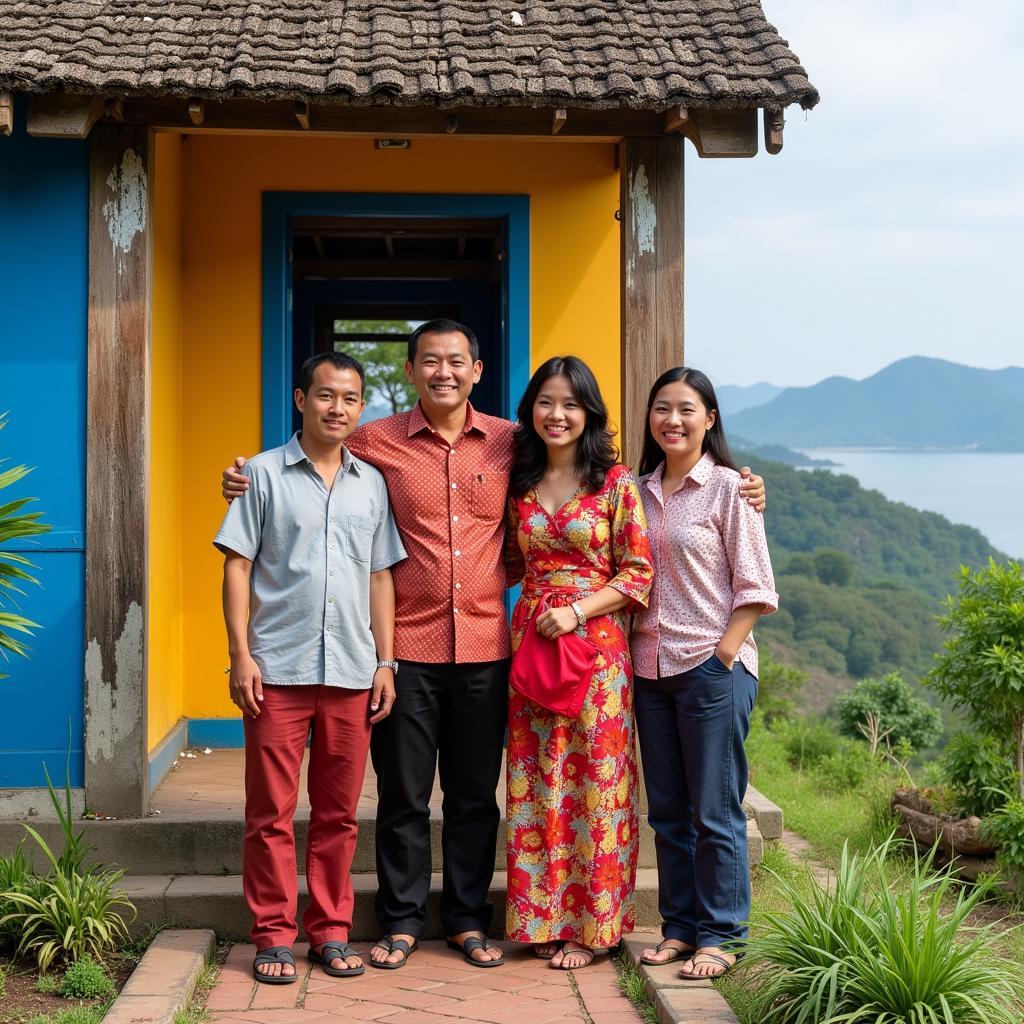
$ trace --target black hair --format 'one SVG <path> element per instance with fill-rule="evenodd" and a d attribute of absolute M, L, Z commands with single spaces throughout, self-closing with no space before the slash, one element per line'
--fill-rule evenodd
<path fill-rule="evenodd" d="M 702 453 L 709 453 L 717 464 L 734 470 L 738 469 L 733 460 L 724 432 L 721 413 L 713 386 L 709 378 L 701 371 L 686 367 L 675 367 L 663 373 L 653 384 L 649 394 L 644 424 L 644 437 L 638 475 L 652 473 L 665 458 L 665 454 L 655 441 L 650 428 L 650 415 L 658 392 L 667 385 L 678 382 L 685 383 L 697 392 L 708 413 L 715 412 L 715 418 L 712 426 L 705 434 L 702 444 Z"/>
<path fill-rule="evenodd" d="M 514 434 L 514 451 L 509 492 L 516 497 L 522 497 L 541 480 L 547 464 L 547 446 L 533 427 L 533 407 L 544 384 L 551 378 L 559 375 L 566 377 L 573 394 L 585 411 L 586 417 L 584 428 L 577 445 L 575 469 L 583 485 L 594 493 L 603 486 L 608 471 L 618 462 L 619 454 L 613 442 L 613 433 L 609 426 L 608 411 L 593 373 L 585 362 L 574 356 L 550 358 L 535 371 L 517 408 L 517 425 Z"/>
<path fill-rule="evenodd" d="M 365 373 L 362 364 L 352 356 L 344 352 L 328 351 L 317 353 L 305 360 L 300 369 L 297 387 L 307 396 L 317 367 L 324 363 L 329 363 L 339 370 L 355 370 L 360 380 L 360 395 L 365 391 Z"/>
<path fill-rule="evenodd" d="M 407 351 L 407 361 L 414 364 L 419 340 L 424 334 L 433 333 L 461 333 L 466 337 L 471 358 L 474 363 L 479 359 L 479 342 L 474 332 L 467 326 L 452 319 L 446 318 L 438 318 L 425 322 L 413 331 L 408 340 Z"/>

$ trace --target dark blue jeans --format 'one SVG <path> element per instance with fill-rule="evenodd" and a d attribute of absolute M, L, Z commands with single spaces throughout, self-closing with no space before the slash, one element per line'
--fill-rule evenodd
<path fill-rule="evenodd" d="M 757 681 L 737 659 L 731 671 L 715 655 L 696 668 L 678 675 L 655 680 L 635 678 L 635 709 L 649 808 L 649 821 L 655 833 L 659 883 L 659 904 L 664 936 L 702 947 L 746 938 L 750 899 L 746 819 L 742 804 L 749 776 L 744 745 L 757 692 Z"/>

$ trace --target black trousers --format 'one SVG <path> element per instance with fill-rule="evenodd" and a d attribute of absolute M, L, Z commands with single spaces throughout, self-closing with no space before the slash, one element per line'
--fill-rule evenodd
<path fill-rule="evenodd" d="M 508 659 L 491 662 L 437 664 L 400 661 L 396 682 L 398 697 L 391 715 L 372 729 L 371 756 L 377 779 L 376 857 L 378 880 L 376 914 L 384 933 L 424 934 L 431 868 L 429 800 L 436 766 L 443 794 L 443 883 L 441 901 L 442 922 L 446 935 L 489 928 L 494 907 L 486 900 L 493 873 L 500 814 L 496 800 L 507 714 Z"/>

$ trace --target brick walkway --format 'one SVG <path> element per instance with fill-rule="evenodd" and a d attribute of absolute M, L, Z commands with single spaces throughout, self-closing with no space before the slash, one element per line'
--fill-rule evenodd
<path fill-rule="evenodd" d="M 389 1024 L 547 1024 L 637 1024 L 641 1019 L 617 986 L 615 967 L 605 955 L 588 968 L 574 972 L 556 971 L 518 946 L 505 946 L 507 965 L 496 969 L 472 968 L 441 942 L 424 942 L 412 956 L 407 966 L 394 972 L 370 968 L 360 977 L 335 979 L 310 966 L 305 957 L 307 945 L 294 946 L 300 980 L 291 986 L 257 985 L 251 977 L 252 945 L 234 945 L 207 1002 L 212 1024 L 327 1024 L 334 1021 L 380 1021 Z M 366 961 L 369 945 L 355 944 Z"/>

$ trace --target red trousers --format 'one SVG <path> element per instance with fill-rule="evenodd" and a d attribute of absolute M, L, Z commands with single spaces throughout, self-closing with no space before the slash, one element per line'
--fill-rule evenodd
<path fill-rule="evenodd" d="M 371 728 L 369 721 L 370 691 L 318 685 L 264 685 L 260 716 L 245 719 L 245 830 L 243 860 L 243 892 L 255 920 L 250 935 L 258 949 L 292 944 L 297 936 L 297 876 L 293 822 L 306 739 L 312 726 L 307 789 L 311 806 L 306 857 L 306 873 L 310 904 L 302 919 L 307 937 L 314 946 L 330 940 L 347 940 L 353 914 L 353 894 L 350 872 L 357 836 L 356 810 L 363 782 Z"/>

